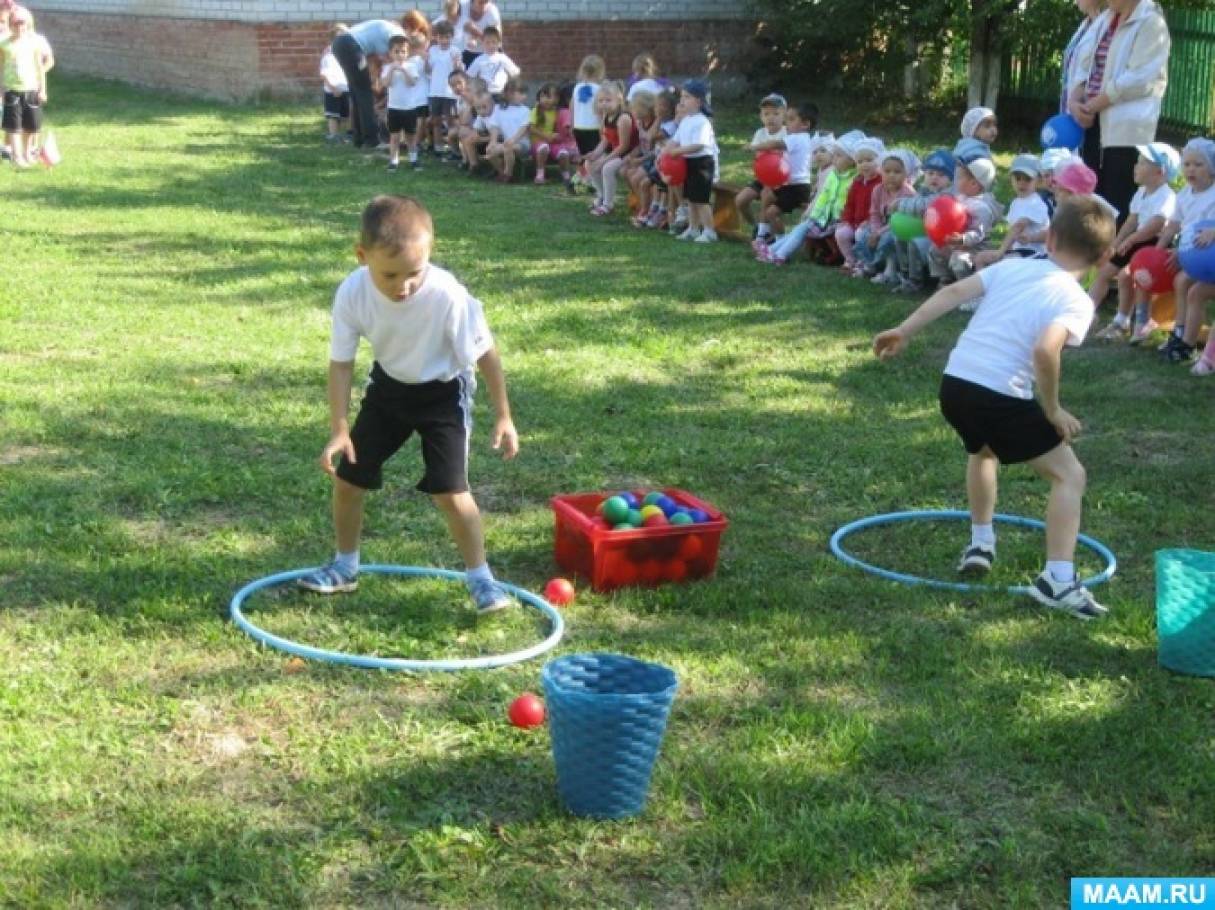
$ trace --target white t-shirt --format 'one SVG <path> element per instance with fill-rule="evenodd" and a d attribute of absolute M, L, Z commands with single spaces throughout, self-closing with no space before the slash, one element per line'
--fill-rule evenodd
<path fill-rule="evenodd" d="M 471 19 L 470 14 L 471 3 L 466 0 L 461 5 L 461 15 L 456 27 L 457 31 L 463 38 L 463 48 L 470 52 L 478 52 L 482 50 L 480 40 L 464 31 L 464 24 L 470 22 L 482 31 L 491 26 L 501 30 L 502 24 L 500 12 L 494 3 L 487 3 L 480 17 L 476 19 Z"/>
<path fill-rule="evenodd" d="M 323 90 L 327 94 L 335 94 L 330 89 L 330 83 L 344 94 L 349 90 L 347 78 L 343 70 L 330 49 L 326 49 L 322 55 L 320 62 L 319 73 L 325 81 Z"/>
<path fill-rule="evenodd" d="M 335 294 L 330 357 L 337 362 L 354 362 L 361 337 L 370 342 L 375 360 L 390 377 L 404 383 L 448 381 L 459 375 L 471 375 L 478 359 L 494 345 L 480 302 L 449 272 L 431 264 L 420 288 L 405 301 L 393 301 L 376 290 L 366 265 L 355 270 L 342 283 Z"/>
<path fill-rule="evenodd" d="M 1068 345 L 1080 345 L 1094 317 L 1094 304 L 1078 282 L 1049 259 L 1005 259 L 977 273 L 982 281 L 985 295 L 951 354 L 944 372 L 948 375 L 980 385 L 1002 395 L 1032 400 L 1034 393 L 1033 347 L 1049 325 L 1061 324 L 1068 330 Z"/>
<path fill-rule="evenodd" d="M 388 90 L 388 108 L 395 110 L 412 110 L 426 105 L 428 86 L 424 73 L 425 61 L 421 56 L 411 56 L 402 64 L 394 68 L 389 79 Z M 412 85 L 408 83 L 407 77 L 414 80 Z"/>
<path fill-rule="evenodd" d="M 508 106 L 497 106 L 489 119 L 489 126 L 497 128 L 501 141 L 505 141 L 510 139 L 529 122 L 531 113 L 530 109 L 524 105 L 512 105 Z M 522 138 L 527 139 L 526 131 Z"/>
<path fill-rule="evenodd" d="M 788 133 L 783 139 L 786 149 L 786 154 L 790 167 L 790 176 L 788 181 L 790 185 L 810 184 L 810 161 L 812 150 L 812 144 L 815 138 L 810 132 L 803 132 L 797 133 Z"/>
<path fill-rule="evenodd" d="M 1138 225 L 1141 229 L 1148 221 L 1157 216 L 1163 217 L 1166 222 L 1174 217 L 1177 205 L 1177 194 L 1166 182 L 1149 194 L 1145 187 L 1140 187 L 1135 194 L 1130 205 L 1130 213 L 1136 215 L 1138 220 Z"/>
<path fill-rule="evenodd" d="M 629 87 L 626 96 L 626 101 L 632 101 L 634 97 L 638 92 L 647 91 L 657 95 L 663 91 L 663 85 L 656 80 L 648 77 L 639 80 Z"/>
<path fill-rule="evenodd" d="M 483 53 L 473 61 L 467 71 L 469 78 L 480 78 L 486 81 L 490 94 L 500 94 L 508 79 L 519 75 L 520 69 L 504 52 L 500 51 L 492 54 Z"/>
<path fill-rule="evenodd" d="M 776 133 L 771 133 L 764 127 L 757 129 L 751 141 L 752 147 L 762 142 L 769 142 L 779 140 L 784 140 L 788 134 L 786 129 L 783 125 Z"/>
<path fill-rule="evenodd" d="M 429 97 L 439 98 L 454 99 L 455 95 L 448 81 L 451 73 L 460 66 L 461 60 L 460 52 L 453 44 L 445 51 L 436 44 L 429 47 L 427 54 L 427 70 L 429 74 L 429 86 L 428 91 Z"/>
<path fill-rule="evenodd" d="M 693 158 L 703 157 L 711 155 L 716 157 L 718 151 L 712 121 L 700 111 L 683 118 L 678 125 L 674 139 L 675 146 L 703 145 L 702 150 L 693 155 L 687 156 Z"/>
<path fill-rule="evenodd" d="M 1031 192 L 1027 197 L 1016 196 L 1011 203 L 1006 218 L 1010 226 L 1024 219 L 1027 223 L 1024 234 L 1035 235 L 1049 227 L 1050 215 L 1044 200 L 1035 192 Z M 1046 251 L 1045 242 L 1028 242 L 1017 240 L 1011 248 L 1018 250 L 1031 250 L 1038 254 Z"/>
<path fill-rule="evenodd" d="M 595 110 L 595 102 L 599 89 L 598 83 L 579 82 L 574 87 L 571 104 L 572 108 L 572 128 L 582 130 L 597 130 L 601 127 L 600 119 Z"/>
<path fill-rule="evenodd" d="M 1178 221 L 1183 229 L 1198 222 L 1215 218 L 1215 184 L 1196 194 L 1188 183 L 1176 196 L 1176 211 L 1171 220 Z"/>

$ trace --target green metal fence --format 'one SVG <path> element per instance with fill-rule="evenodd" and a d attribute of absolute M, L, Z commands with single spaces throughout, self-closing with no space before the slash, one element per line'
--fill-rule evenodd
<path fill-rule="evenodd" d="M 1165 130 L 1186 133 L 1198 132 L 1209 135 L 1215 130 L 1215 11 L 1201 11 L 1165 9 L 1172 39 L 1168 87 L 1162 106 L 1161 125 Z M 1014 112 L 1027 115 L 1048 113 L 1057 106 L 1060 95 L 1062 47 L 1031 47 L 1005 59 L 1000 102 Z"/>

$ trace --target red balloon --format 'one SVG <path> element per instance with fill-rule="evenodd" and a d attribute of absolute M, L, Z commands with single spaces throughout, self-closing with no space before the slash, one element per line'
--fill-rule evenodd
<path fill-rule="evenodd" d="M 753 167 L 756 178 L 766 187 L 773 189 L 783 186 L 788 182 L 791 172 L 788 160 L 783 153 L 777 150 L 767 150 L 758 153 L 755 158 Z"/>
<path fill-rule="evenodd" d="M 525 693 L 511 702 L 508 711 L 508 718 L 514 726 L 522 728 L 531 728 L 543 724 L 545 719 L 545 707 L 543 701 L 535 695 L 530 693 Z"/>
<path fill-rule="evenodd" d="M 928 207 L 924 216 L 925 233 L 937 247 L 944 245 L 948 236 L 964 231 L 968 221 L 968 212 L 964 205 L 954 196 L 944 195 L 934 200 Z"/>
<path fill-rule="evenodd" d="M 550 580 L 544 588 L 544 596 L 548 602 L 557 606 L 564 606 L 574 601 L 575 591 L 574 587 L 567 579 L 558 577 Z"/>
<path fill-rule="evenodd" d="M 1153 245 L 1142 248 L 1133 255 L 1129 263 L 1130 273 L 1135 284 L 1142 289 L 1154 294 L 1165 293 L 1173 289 L 1173 282 L 1178 270 L 1170 265 L 1168 251 Z"/>
<path fill-rule="evenodd" d="M 687 159 L 681 156 L 673 156 L 663 153 L 658 157 L 658 169 L 667 184 L 674 186 L 680 186 L 685 182 L 687 174 Z"/>

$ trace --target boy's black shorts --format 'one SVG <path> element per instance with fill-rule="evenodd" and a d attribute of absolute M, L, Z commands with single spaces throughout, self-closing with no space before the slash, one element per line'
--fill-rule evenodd
<path fill-rule="evenodd" d="M 346 119 L 349 115 L 349 91 L 339 96 L 333 95 L 327 92 L 323 92 L 323 101 L 324 117 L 334 119 Z"/>
<path fill-rule="evenodd" d="M 402 132 L 406 134 L 412 134 L 417 131 L 419 118 L 426 116 L 424 106 L 407 110 L 389 108 L 387 112 L 387 127 L 390 134 Z"/>
<path fill-rule="evenodd" d="M 1046 417 L 1037 399 L 1022 399 L 1000 394 L 980 385 L 945 374 L 940 385 L 939 399 L 941 412 L 961 438 L 968 453 L 976 454 L 986 445 L 1004 465 L 1029 461 L 1046 454 L 1064 441 Z"/>
<path fill-rule="evenodd" d="M 714 167 L 714 159 L 712 155 L 705 155 L 696 157 L 685 158 L 687 165 L 687 174 L 684 186 L 684 195 L 687 201 L 694 204 L 707 204 L 711 202 L 712 198 Z"/>
<path fill-rule="evenodd" d="M 1112 256 L 1110 260 L 1111 264 L 1120 269 L 1124 268 L 1128 266 L 1132 257 L 1141 249 L 1151 246 L 1155 246 L 1157 241 L 1153 239 L 1136 244 L 1129 250 L 1125 256 L 1119 255 Z"/>
<path fill-rule="evenodd" d="M 595 129 L 579 129 L 575 128 L 572 131 L 580 155 L 584 156 L 595 149 L 599 144 L 601 137 L 599 130 Z"/>
<path fill-rule="evenodd" d="M 786 184 L 774 190 L 775 201 L 782 213 L 789 214 L 810 203 L 811 193 L 809 184 Z"/>
<path fill-rule="evenodd" d="M 436 96 L 429 97 L 429 110 L 430 114 L 437 118 L 450 117 L 455 115 L 456 111 L 456 99 Z"/>
<path fill-rule="evenodd" d="M 402 383 L 389 377 L 376 362 L 351 433 L 356 460 L 352 465 L 343 455 L 338 462 L 337 476 L 360 489 L 373 490 L 382 488 L 382 466 L 415 432 L 420 436 L 425 472 L 415 488 L 427 494 L 459 493 L 469 490 L 467 477 L 468 447 L 472 418 L 472 402 L 475 384 L 471 377 L 415 384 Z"/>
<path fill-rule="evenodd" d="M 0 129 L 9 133 L 38 133 L 42 126 L 42 108 L 37 91 L 6 91 L 3 96 L 3 114 Z"/>

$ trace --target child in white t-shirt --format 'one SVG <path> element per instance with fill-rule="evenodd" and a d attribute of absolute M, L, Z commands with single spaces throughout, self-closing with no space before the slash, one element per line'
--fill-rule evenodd
<path fill-rule="evenodd" d="M 516 160 L 520 156 L 527 156 L 530 151 L 531 110 L 526 106 L 526 92 L 521 82 L 512 78 L 503 88 L 503 103 L 497 105 L 489 120 L 490 140 L 486 148 L 486 156 L 497 172 L 497 181 L 505 183 L 512 182 Z"/>
<path fill-rule="evenodd" d="M 1090 294 L 1097 308 L 1105 301 L 1111 281 L 1117 281 L 1118 305 L 1114 319 L 1095 336 L 1103 340 L 1125 340 L 1131 333 L 1131 319 L 1137 282 L 1129 267 L 1130 261 L 1140 249 L 1155 245 L 1166 223 L 1174 216 L 1176 209 L 1176 194 L 1170 185 L 1180 168 L 1180 156 L 1175 149 L 1164 143 L 1155 142 L 1138 148 L 1140 154 L 1133 171 L 1133 179 L 1139 188 L 1131 201 L 1129 214 L 1115 239 L 1113 257 L 1099 269 L 1097 276 L 1090 288 Z"/>
<path fill-rule="evenodd" d="M 321 468 L 334 479 L 333 496 L 336 554 L 332 562 L 298 579 L 300 586 L 317 593 L 332 594 L 356 590 L 360 559 L 360 544 L 366 492 L 382 487 L 382 467 L 415 432 L 420 438 L 425 471 L 416 488 L 430 496 L 444 516 L 466 567 L 466 584 L 480 614 L 512 606 L 512 600 L 494 578 L 487 565 L 481 517 L 467 484 L 468 451 L 476 368 L 486 380 L 495 415 L 492 444 L 508 460 L 518 453 L 518 436 L 512 420 L 501 362 L 480 303 L 452 274 L 430 263 L 434 229 L 429 212 L 413 198 L 377 195 L 364 210 L 356 255 L 361 266 L 344 280 L 335 295 L 328 384 L 330 437 L 320 456 Z M 355 362 L 361 338 L 370 342 L 374 361 L 359 414 L 351 428 L 348 417 Z"/>
<path fill-rule="evenodd" d="M 1026 258 L 1045 255 L 1045 237 L 1049 227 L 1050 217 L 1045 201 L 1037 192 L 1038 162 L 1033 155 L 1023 154 L 1015 157 L 1009 170 L 1014 196 L 1007 213 L 1008 228 L 1005 237 L 997 249 L 978 252 L 973 256 L 975 269 L 985 268 L 1011 255 Z"/>
<path fill-rule="evenodd" d="M 778 93 L 771 93 L 762 99 L 759 106 L 759 114 L 762 125 L 754 134 L 749 147 L 750 151 L 757 152 L 762 144 L 785 139 L 788 132 L 785 122 L 786 112 L 788 105 L 786 99 Z M 761 196 L 764 188 L 760 180 L 754 179 L 735 195 L 735 208 L 744 221 L 752 226 L 752 239 L 759 237 L 759 227 L 752 209 L 753 202 Z M 768 232 L 768 226 L 764 222 L 763 231 Z"/>
<path fill-rule="evenodd" d="M 1027 592 L 1040 603 L 1088 621 L 1108 612 L 1077 579 L 1073 562 L 1087 477 L 1070 444 L 1081 428 L 1079 421 L 1060 406 L 1059 389 L 1062 349 L 1081 344 L 1093 317 L 1093 304 L 1077 280 L 1107 254 L 1115 233 L 1114 219 L 1096 199 L 1079 197 L 1060 204 L 1047 236 L 1048 259 L 1009 259 L 938 291 L 896 328 L 880 333 L 874 340 L 874 351 L 883 361 L 903 352 L 914 333 L 967 301 L 982 300 L 950 356 L 940 388 L 941 412 L 960 436 L 968 453 L 967 490 L 972 524 L 970 545 L 964 549 L 957 571 L 966 574 L 984 574 L 991 569 L 996 553 L 993 525 L 999 464 L 1026 463 L 1051 486 L 1046 524 L 1046 567 Z"/>
<path fill-rule="evenodd" d="M 349 89 L 347 77 L 334 55 L 330 44 L 326 44 L 320 60 L 319 72 L 323 85 L 323 112 L 327 127 L 326 142 L 337 143 L 342 142 L 344 131 L 344 123 L 349 117 Z M 346 25 L 338 23 L 330 32 L 330 42 L 348 29 Z"/>
<path fill-rule="evenodd" d="M 597 103 L 600 84 L 605 80 L 605 63 L 600 56 L 592 54 L 584 57 L 580 64 L 571 98 L 572 131 L 579 155 L 583 160 L 599 145 L 601 121 Z M 575 187 L 586 180 L 587 174 L 585 162 L 579 168 L 579 175 L 570 186 Z"/>
<path fill-rule="evenodd" d="M 482 35 L 481 42 L 484 52 L 474 60 L 467 70 L 471 78 L 481 78 L 486 82 L 488 89 L 497 102 L 501 100 L 501 94 L 508 80 L 517 78 L 521 71 L 511 58 L 501 51 L 501 32 L 493 26 L 485 29 Z"/>
<path fill-rule="evenodd" d="M 688 228 L 676 238 L 704 243 L 715 242 L 719 239 L 714 227 L 712 204 L 712 193 L 717 174 L 718 148 L 711 119 L 712 114 L 708 83 L 699 79 L 692 79 L 683 84 L 679 103 L 682 113 L 675 135 L 665 149 L 667 154 L 687 160 L 687 174 L 683 187 L 683 194 L 688 204 Z"/>
<path fill-rule="evenodd" d="M 426 39 L 417 33 L 407 36 L 395 36 L 390 40 L 388 64 L 381 70 L 380 87 L 387 92 L 387 125 L 389 133 L 390 151 L 388 170 L 393 173 L 398 170 L 401 139 L 403 135 L 407 145 L 410 165 L 415 170 L 419 170 L 421 165 L 418 155 L 419 127 L 426 111 L 429 84 L 425 76 L 425 57 Z"/>
<path fill-rule="evenodd" d="M 451 74 L 462 69 L 461 51 L 453 46 L 454 30 L 452 23 L 446 19 L 440 19 L 435 24 L 432 31 L 433 41 L 427 52 L 428 96 L 429 119 L 432 153 L 437 157 L 445 151 L 450 155 L 452 148 L 452 137 L 456 128 L 456 96 L 450 84 Z"/>
<path fill-rule="evenodd" d="M 756 239 L 766 240 L 776 233 L 784 233 L 782 216 L 795 214 L 799 209 L 809 206 L 813 195 L 811 177 L 811 156 L 816 146 L 816 130 L 819 113 L 817 105 L 810 102 L 804 102 L 788 107 L 785 112 L 786 136 L 752 143 L 751 147 L 754 152 L 771 151 L 784 151 L 789 165 L 790 175 L 785 185 L 775 188 L 765 187 L 761 189 L 761 215 L 756 227 Z"/>
<path fill-rule="evenodd" d="M 487 91 L 473 96 L 472 103 L 472 118 L 468 127 L 462 127 L 460 143 L 464 161 L 462 166 L 469 171 L 471 175 L 475 175 L 482 160 L 482 154 L 489 144 L 492 119 L 496 106 L 492 96 Z"/>

